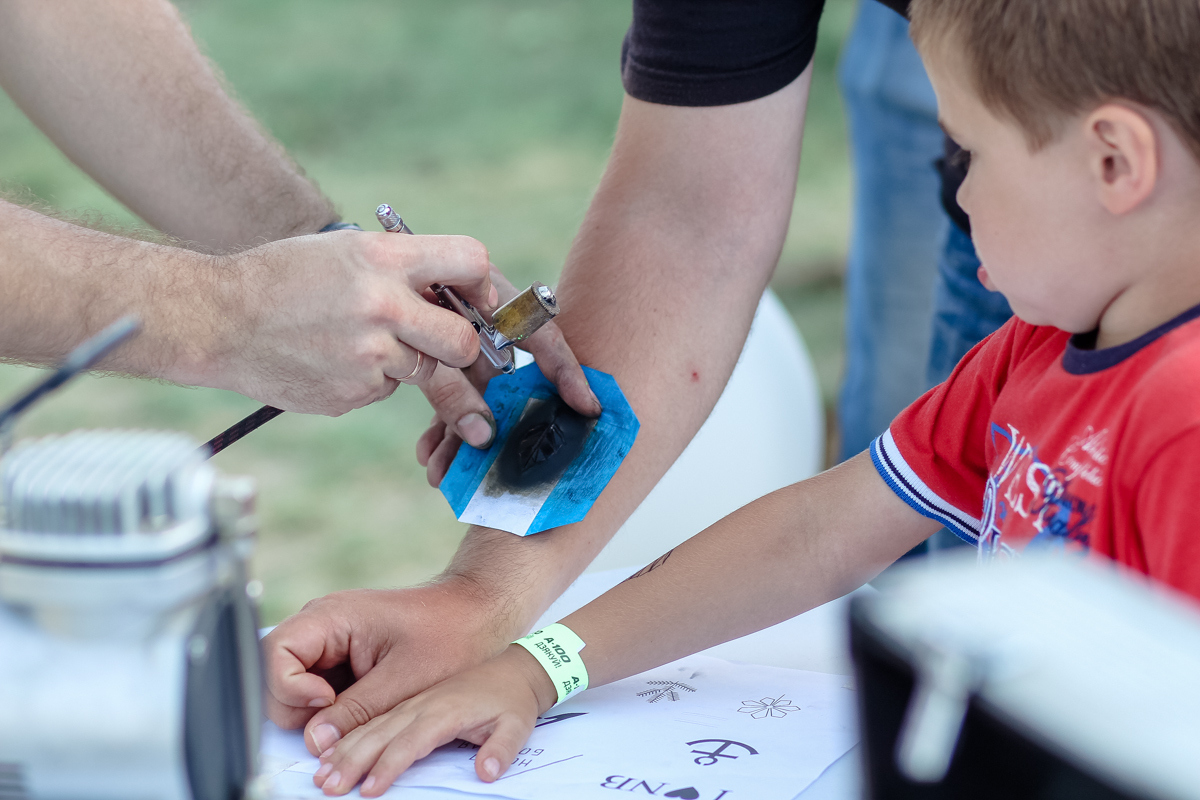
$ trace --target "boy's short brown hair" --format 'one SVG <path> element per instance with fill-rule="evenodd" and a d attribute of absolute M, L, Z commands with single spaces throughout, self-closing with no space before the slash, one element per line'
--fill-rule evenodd
<path fill-rule="evenodd" d="M 984 104 L 996 114 L 1010 117 L 1026 132 L 1033 150 L 1053 140 L 1060 122 L 1110 100 L 1125 99 L 1160 112 L 1200 160 L 1200 0 L 913 0 L 911 7 L 911 35 L 924 56 L 950 46 L 968 67 L 970 80 Z"/>

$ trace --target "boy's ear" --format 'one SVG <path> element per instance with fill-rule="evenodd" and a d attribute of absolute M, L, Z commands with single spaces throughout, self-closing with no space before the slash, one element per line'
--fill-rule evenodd
<path fill-rule="evenodd" d="M 1123 214 L 1138 206 L 1155 188 L 1159 170 L 1159 144 L 1157 134 L 1147 118 L 1136 110 L 1116 103 L 1106 103 L 1095 110 L 1086 118 L 1085 129 L 1089 162 L 1096 181 L 1101 202 L 1110 213 Z"/>

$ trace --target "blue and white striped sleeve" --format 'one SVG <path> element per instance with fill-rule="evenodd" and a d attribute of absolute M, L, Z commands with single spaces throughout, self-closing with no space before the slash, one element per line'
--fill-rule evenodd
<path fill-rule="evenodd" d="M 870 448 L 871 456 L 876 469 L 885 482 L 899 497 L 920 514 L 940 522 L 969 544 L 978 544 L 981 526 L 981 521 L 967 512 L 953 505 L 932 489 L 910 466 L 901 453 L 890 429 L 872 441 Z"/>

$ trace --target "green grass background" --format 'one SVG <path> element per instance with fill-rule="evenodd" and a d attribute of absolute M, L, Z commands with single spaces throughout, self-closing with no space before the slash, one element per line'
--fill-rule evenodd
<path fill-rule="evenodd" d="M 557 0 L 259 0 L 188 0 L 180 4 L 204 50 L 224 73 L 232 90 L 335 201 L 348 219 L 370 225 L 375 205 L 390 201 L 422 233 L 467 233 L 487 243 L 494 261 L 519 285 L 554 281 L 606 161 L 623 95 L 618 72 L 620 45 L 631 15 L 628 0 L 565 3 Z M 446 564 L 464 531 L 414 460 L 414 445 L 431 414 L 420 392 L 403 387 L 391 399 L 336 419 L 287 414 L 215 459 L 222 471 L 252 475 L 259 481 L 261 534 L 255 569 L 265 584 L 264 622 L 275 623 L 313 597 L 341 588 L 406 585 L 432 577 Z M 841 272 L 847 241 L 850 187 L 844 124 L 834 78 L 837 52 L 854 15 L 854 0 L 828 0 L 823 17 L 794 215 L 775 283 L 813 352 L 827 404 L 832 398 L 841 367 Z M 18 428 L 18 436 L 34 436 L 81 427 L 177 428 L 205 440 L 257 406 L 236 394 L 111 377 L 85 377 L 33 411 Z M 63 156 L 0 94 L 0 177 L 7 191 L 24 191 L 68 213 L 101 213 L 113 222 L 139 223 Z M 0 364 L 0 398 L 35 379 L 32 369 Z"/>

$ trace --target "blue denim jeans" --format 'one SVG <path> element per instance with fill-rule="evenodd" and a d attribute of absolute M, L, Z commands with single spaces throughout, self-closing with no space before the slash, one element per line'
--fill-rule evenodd
<path fill-rule="evenodd" d="M 840 461 L 857 454 L 886 429 L 894 417 L 924 391 L 945 379 L 970 348 L 1004 323 L 1011 313 L 1005 298 L 984 288 L 977 278 L 979 263 L 969 236 L 952 224 L 940 204 L 940 181 L 931 163 L 942 153 L 943 135 L 937 123 L 936 100 L 903 19 L 878 3 L 864 1 L 843 52 L 838 78 L 847 112 L 854 172 L 854 215 L 846 279 L 846 367 L 838 408 L 841 431 Z M 944 529 L 928 541 L 928 549 L 937 550 L 962 544 L 958 538 Z"/>
<path fill-rule="evenodd" d="M 1002 326 L 1013 314 L 1003 294 L 987 290 L 977 277 L 980 262 L 969 236 L 956 226 L 952 224 L 938 266 L 938 279 L 936 283 L 932 335 L 927 372 L 927 384 L 932 386 L 945 380 L 964 355 L 980 341 Z"/>
<path fill-rule="evenodd" d="M 879 3 L 864 1 L 842 54 L 838 78 L 847 113 L 854 175 L 854 209 L 846 279 L 846 365 L 838 406 L 841 431 L 840 461 L 860 452 L 889 425 L 893 417 L 927 388 L 926 377 L 937 261 L 950 223 L 940 205 L 938 176 L 931 163 L 942 153 L 943 135 L 937 123 L 936 100 L 902 17 Z"/>

